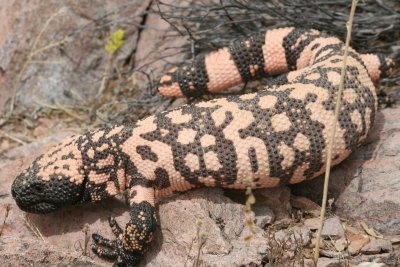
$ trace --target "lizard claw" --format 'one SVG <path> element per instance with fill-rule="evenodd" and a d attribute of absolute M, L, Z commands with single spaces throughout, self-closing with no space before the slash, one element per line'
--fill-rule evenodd
<path fill-rule="evenodd" d="M 116 237 L 116 240 L 110 240 L 98 234 L 92 234 L 92 238 L 94 242 L 92 245 L 92 251 L 97 255 L 102 258 L 115 261 L 114 266 L 137 266 L 142 258 L 142 255 L 132 250 L 127 249 L 124 247 L 123 236 L 123 231 L 113 217 L 109 217 L 109 223 L 112 231 Z"/>
<path fill-rule="evenodd" d="M 111 241 L 105 238 L 98 234 L 92 234 L 92 238 L 94 242 L 92 245 L 92 251 L 99 256 L 110 260 L 115 260 L 118 256 L 116 252 L 116 241 Z M 103 249 L 106 248 L 108 249 Z"/>

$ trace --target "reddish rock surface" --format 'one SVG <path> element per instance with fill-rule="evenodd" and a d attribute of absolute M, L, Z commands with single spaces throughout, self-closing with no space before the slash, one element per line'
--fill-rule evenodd
<path fill-rule="evenodd" d="M 186 55 L 178 48 L 188 43 L 185 38 L 177 35 L 173 38 L 165 38 L 170 32 L 170 24 L 161 19 L 159 15 L 147 10 L 158 10 L 156 3 L 150 0 L 140 1 L 117 0 L 104 2 L 99 0 L 83 0 L 78 2 L 72 0 L 32 1 L 22 4 L 21 0 L 0 0 L 0 14 L 2 18 L 0 22 L 0 88 L 0 111 L 7 107 L 12 96 L 16 96 L 16 103 L 25 108 L 31 108 L 41 104 L 55 104 L 68 105 L 85 103 L 96 98 L 105 76 L 111 76 L 114 68 L 120 71 L 126 66 L 129 71 L 136 70 L 136 84 L 139 90 L 145 90 L 149 81 L 143 72 L 158 78 L 167 62 L 177 62 Z M 125 32 L 124 45 L 111 59 L 104 47 L 111 35 L 120 26 Z M 193 1 L 166 0 L 162 6 L 163 11 L 169 12 L 174 5 L 188 7 Z M 174 9 L 174 16 L 185 16 L 184 9 Z M 203 2 L 216 2 L 211 0 Z"/>
<path fill-rule="evenodd" d="M 117 19 L 111 14 L 118 10 L 119 19 L 124 19 L 130 27 L 125 28 L 128 34 L 126 38 L 123 54 L 128 57 L 136 47 L 138 28 L 132 25 L 141 23 L 142 16 L 138 16 L 149 6 L 150 0 L 142 1 L 115 0 L 111 1 L 88 0 L 78 1 L 69 0 L 35 1 L 24 2 L 19 0 L 0 0 L 0 7 L 0 70 L 0 111 L 12 95 L 16 95 L 18 103 L 31 108 L 39 103 L 57 104 L 74 104 L 83 102 L 95 96 L 100 86 L 102 77 L 108 64 L 109 56 L 104 48 L 108 38 L 116 29 L 106 24 L 108 20 Z"/>
<path fill-rule="evenodd" d="M 184 266 L 178 264 L 187 262 L 191 264 L 196 260 L 199 246 L 199 238 L 204 238 L 205 242 L 201 250 L 201 262 L 207 266 L 231 266 L 239 262 L 244 263 L 261 260 L 260 253 L 265 252 L 267 244 L 262 229 L 258 228 L 250 243 L 244 240 L 250 233 L 248 228 L 244 223 L 246 215 L 242 204 L 236 203 L 224 196 L 222 189 L 207 189 L 196 190 L 161 201 L 159 208 L 161 231 L 157 232 L 155 240 L 145 259 L 147 266 Z M 66 135 L 64 134 L 39 143 L 17 148 L 7 153 L 1 163 L 2 172 L 0 173 L 1 187 L 0 191 L 3 196 L 0 200 L 0 220 L 4 222 L 4 216 L 6 216 L 2 237 L 7 240 L 4 244 L 8 248 L 0 251 L 0 258 L 18 259 L 9 253 L 15 250 L 21 242 L 25 242 L 27 248 L 18 260 L 22 264 L 33 262 L 39 264 L 43 262 L 41 257 L 28 258 L 44 248 L 43 253 L 55 254 L 63 252 L 60 263 L 72 263 L 81 259 L 82 247 L 86 238 L 93 232 L 103 233 L 107 237 L 112 237 L 107 220 L 107 216 L 115 216 L 120 224 L 124 225 L 129 218 L 128 209 L 122 199 L 113 199 L 96 204 L 89 204 L 77 207 L 69 207 L 47 215 L 26 214 L 18 209 L 11 197 L 9 190 L 14 177 L 38 155 L 49 146 L 42 145 L 47 142 L 54 142 Z M 262 205 L 273 206 L 276 200 L 269 204 L 264 195 L 272 195 L 266 190 L 259 190 L 255 195 L 260 201 L 255 206 L 259 210 Z M 273 195 L 278 196 L 283 200 L 283 208 L 288 202 L 290 192 L 285 188 L 275 190 Z M 108 263 L 101 260 L 90 253 L 92 260 L 87 262 L 103 265 Z M 282 218 L 285 210 L 277 206 L 273 208 Z M 41 234 L 45 243 L 34 233 L 36 227 Z M 87 223 L 89 233 L 85 236 L 83 230 Z M 36 247 L 37 242 L 45 245 Z"/>
<path fill-rule="evenodd" d="M 95 97 L 109 59 L 104 47 L 108 37 L 115 29 L 106 25 L 105 19 L 94 20 L 110 11 L 110 19 L 126 19 L 132 27 L 127 26 L 125 44 L 112 63 L 118 66 L 125 64 L 127 59 L 142 71 L 158 73 L 166 61 L 181 58 L 182 54 L 168 56 L 168 47 L 180 47 L 185 40 L 178 38 L 166 40 L 165 36 L 168 24 L 155 14 L 149 14 L 145 20 L 141 14 L 148 6 L 151 0 L 141 1 L 116 0 L 111 2 L 84 0 L 38 1 L 0 0 L 0 88 L 0 111 L 11 96 L 16 94 L 18 103 L 26 107 L 36 106 L 36 102 L 68 104 L 86 100 Z M 316 218 L 309 218 L 305 226 L 291 221 L 289 214 L 293 207 L 316 217 L 319 213 L 319 208 L 322 180 L 318 179 L 293 187 L 296 192 L 303 193 L 307 197 L 293 197 L 287 187 L 255 191 L 256 203 L 253 207 L 256 220 L 256 230 L 250 243 L 243 240 L 249 235 L 249 228 L 243 223 L 248 215 L 244 211 L 245 194 L 241 193 L 224 192 L 219 189 L 200 189 L 162 200 L 159 206 L 160 229 L 156 233 L 155 240 L 142 265 L 151 266 L 191 266 L 197 259 L 201 239 L 200 266 L 235 266 L 252 262 L 259 263 L 269 249 L 264 229 L 272 223 L 282 222 L 285 230 L 277 230 L 277 235 L 291 242 L 300 235 L 305 247 L 315 233 Z M 109 262 L 103 261 L 88 251 L 88 257 L 82 255 L 84 241 L 94 232 L 102 233 L 107 237 L 112 237 L 107 221 L 107 216 L 114 215 L 123 226 L 128 219 L 128 209 L 122 198 L 76 207 L 71 207 L 43 216 L 27 214 L 19 210 L 10 196 L 10 186 L 16 175 L 50 145 L 68 134 L 64 133 L 45 138 L 49 128 L 54 127 L 51 120 L 43 119 L 33 133 L 40 141 L 19 147 L 1 155 L 0 164 L 0 220 L 1 224 L 0 257 L 5 266 L 59 265 L 110 266 Z M 355 223 L 360 219 L 383 234 L 400 235 L 400 107 L 379 111 L 374 129 L 367 142 L 347 160 L 333 171 L 331 179 L 331 197 L 335 199 L 333 208 L 336 213 Z M 348 251 L 356 256 L 360 251 L 367 254 L 382 253 L 374 255 L 359 255 L 351 259 L 353 263 L 377 260 L 393 266 L 398 263 L 399 253 L 391 250 L 388 241 L 373 240 L 368 244 L 369 238 L 359 237 L 350 240 Z M 48 49 L 36 54 L 30 59 L 39 62 L 26 64 L 35 39 L 41 35 L 33 51 L 63 39 L 74 29 L 81 28 L 86 25 L 90 26 L 63 45 Z M 339 260 L 322 257 L 317 266 L 337 266 Z M 295 246 L 290 242 L 288 252 L 282 252 L 282 257 L 293 258 Z M 48 20 L 62 8 L 62 12 L 55 16 L 42 35 L 39 34 Z M 136 26 L 143 22 L 152 26 L 139 31 Z M 112 12 L 119 8 L 118 18 L 113 17 Z M 179 1 L 167 0 L 167 4 Z M 192 1 L 185 1 L 186 6 Z M 54 64 L 54 60 L 62 62 Z"/>
<path fill-rule="evenodd" d="M 354 255 L 358 254 L 363 247 L 367 244 L 368 244 L 369 240 L 370 239 L 366 238 L 359 237 L 359 238 L 351 240 L 350 239 L 350 243 L 348 247 L 348 252 L 351 254 L 349 255 Z"/>
<path fill-rule="evenodd" d="M 335 259 L 320 257 L 317 264 L 317 267 L 340 267 L 341 265 L 341 261 L 339 259 Z"/>
<path fill-rule="evenodd" d="M 0 243 L 0 249 L 1 251 L 0 256 L 1 266 L 6 267 L 12 267 L 19 266 L 17 267 L 40 266 L 77 266 L 100 267 L 108 266 L 108 264 L 102 264 L 96 263 L 88 256 L 83 256 L 81 252 L 77 251 L 66 250 L 62 248 L 54 246 L 45 242 L 39 242 L 34 239 L 23 239 L 16 237 L 2 237 Z"/>

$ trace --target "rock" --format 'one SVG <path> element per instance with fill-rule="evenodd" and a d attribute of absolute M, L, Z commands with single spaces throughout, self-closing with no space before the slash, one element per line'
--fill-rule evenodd
<path fill-rule="evenodd" d="M 344 230 L 339 217 L 334 216 L 336 217 L 329 218 L 325 220 L 321 235 L 322 238 L 327 239 L 336 239 L 343 238 L 344 236 Z"/>
<path fill-rule="evenodd" d="M 399 266 L 400 252 L 399 250 L 393 250 L 392 252 L 372 255 L 364 255 L 362 254 L 351 258 L 349 262 L 353 265 L 356 265 L 363 262 L 380 263 L 382 263 L 389 267 L 395 267 Z"/>
<path fill-rule="evenodd" d="M 96 263 L 88 256 L 83 256 L 82 251 L 64 250 L 64 249 L 44 242 L 40 242 L 36 239 L 22 239 L 18 237 L 11 237 L 2 237 L 0 243 L 0 254 L 1 266 L 5 267 L 22 266 L 26 267 L 31 266 L 78 266 L 101 267 L 109 266 L 109 264 L 102 264 Z"/>
<path fill-rule="evenodd" d="M 339 252 L 334 250 L 330 244 L 329 243 L 329 248 L 326 244 L 327 249 L 321 249 L 320 251 L 320 255 L 325 257 L 339 259 L 345 257 L 347 257 L 347 253 Z"/>
<path fill-rule="evenodd" d="M 341 238 L 339 239 L 334 241 L 334 244 L 335 248 L 338 252 L 342 252 L 343 251 L 347 248 L 348 244 L 348 242 L 346 238 Z"/>
<path fill-rule="evenodd" d="M 298 225 L 285 230 L 279 230 L 279 231 L 275 233 L 275 240 L 281 243 L 286 243 L 285 249 L 286 248 L 293 251 L 299 247 L 300 246 L 304 246 L 308 245 L 311 239 L 310 238 L 310 232 L 308 228 L 302 225 Z"/>
<path fill-rule="evenodd" d="M 360 263 L 354 267 L 387 267 L 387 265 L 383 263 L 367 262 L 364 262 Z"/>
<path fill-rule="evenodd" d="M 136 25 L 140 24 L 142 18 L 141 14 L 145 11 L 151 0 L 140 1 L 118 0 L 106 2 L 95 0 L 86 0 L 77 2 L 68 0 L 50 1 L 32 1 L 22 4 L 17 0 L 0 0 L 2 19 L 0 26 L 0 87 L 4 89 L 0 93 L 0 111 L 4 108 L 6 102 L 18 91 L 17 98 L 18 107 L 36 107 L 37 103 L 60 104 L 67 104 L 86 103 L 96 95 L 101 83 L 109 62 L 109 55 L 103 47 L 114 30 L 109 24 L 113 17 L 107 14 L 118 14 L 118 20 L 126 20 L 124 29 L 126 33 L 125 44 L 112 63 L 122 67 L 124 60 L 129 57 L 137 46 L 138 35 L 140 30 Z"/>
<path fill-rule="evenodd" d="M 294 266 L 296 267 L 313 267 L 314 265 L 314 261 L 311 259 L 304 259 L 304 262 L 297 265 Z"/>
<path fill-rule="evenodd" d="M 275 215 L 273 211 L 267 206 L 262 207 L 261 205 L 257 205 L 252 208 L 252 210 L 255 214 L 255 223 L 259 228 L 263 229 L 275 221 Z"/>
<path fill-rule="evenodd" d="M 374 126 L 365 144 L 357 149 L 351 156 L 332 171 L 329 190 L 330 196 L 336 199 L 334 206 L 336 214 L 353 222 L 361 220 L 384 235 L 397 235 L 400 231 L 400 186 L 400 133 L 400 105 L 393 108 L 387 108 L 380 111 L 377 114 Z M 302 195 L 319 203 L 322 195 L 323 176 L 319 178 L 308 181 L 290 187 L 295 195 Z"/>
<path fill-rule="evenodd" d="M 385 239 L 390 240 L 391 243 L 394 244 L 400 244 L 400 235 L 396 235 L 392 236 L 385 236 Z"/>
<path fill-rule="evenodd" d="M 182 195 L 169 198 L 161 202 L 159 208 L 160 223 L 162 230 L 162 236 L 158 234 L 155 241 L 146 257 L 147 266 L 176 266 L 177 263 L 187 263 L 191 265 L 196 261 L 199 245 L 199 236 L 204 235 L 205 242 L 201 250 L 201 266 L 234 266 L 247 263 L 252 261 L 256 262 L 261 260 L 260 253 L 265 253 L 266 249 L 266 242 L 261 229 L 257 229 L 255 234 L 249 243 L 243 239 L 249 235 L 249 230 L 244 223 L 245 216 L 244 212 L 243 205 L 235 203 L 222 195 L 223 191 L 220 189 L 205 188 L 196 190 L 190 191 Z"/>
<path fill-rule="evenodd" d="M 365 231 L 361 229 L 348 224 L 347 222 L 345 225 L 346 235 L 349 239 L 354 237 L 356 239 L 361 238 L 358 236 L 363 236 L 365 235 Z"/>
<path fill-rule="evenodd" d="M 253 190 L 253 194 L 255 198 L 255 202 L 253 206 L 252 205 L 252 210 L 255 214 L 255 222 L 258 227 L 263 228 L 267 225 L 273 222 L 277 226 L 278 224 L 287 225 L 292 222 L 289 211 L 291 207 L 289 201 L 291 196 L 289 187 L 283 186 L 282 187 L 272 188 L 265 188 Z M 247 197 L 242 190 L 233 190 L 227 189 L 224 194 L 234 201 L 241 204 L 245 204 Z"/>
<path fill-rule="evenodd" d="M 309 218 L 304 220 L 304 225 L 310 229 L 311 230 L 317 230 L 319 228 L 320 220 L 319 218 Z"/>
<path fill-rule="evenodd" d="M 353 238 L 351 239 L 349 238 L 350 245 L 349 243 L 348 247 L 348 251 L 350 255 L 355 255 L 359 253 L 362 247 L 368 243 L 369 241 L 369 239 L 367 238 L 361 237 L 363 236 L 358 236 L 358 238 Z"/>
<path fill-rule="evenodd" d="M 285 224 L 284 223 L 285 220 L 292 221 L 290 215 L 289 210 L 291 209 L 289 200 L 291 196 L 290 189 L 285 186 L 280 187 L 272 188 L 265 188 L 257 189 L 252 191 L 255 198 L 255 202 L 253 206 L 252 205 L 252 210 L 255 214 L 256 223 L 259 227 L 263 228 L 267 224 L 272 222 Z M 243 190 L 237 190 L 225 189 L 224 194 L 234 201 L 241 204 L 246 204 L 247 197 Z"/>
<path fill-rule="evenodd" d="M 304 212 L 311 214 L 316 217 L 320 216 L 320 213 L 321 207 L 317 204 L 311 200 L 305 197 L 301 196 L 296 196 L 292 195 L 290 201 L 291 205 L 295 208 L 302 210 Z"/>
<path fill-rule="evenodd" d="M 340 260 L 338 259 L 334 259 L 322 257 L 321 256 L 318 260 L 317 267 L 340 267 Z"/>
<path fill-rule="evenodd" d="M 391 243 L 389 240 L 381 239 L 372 239 L 369 243 L 362 248 L 361 251 L 363 254 L 367 254 L 369 255 L 373 254 L 377 254 L 385 252 L 390 252 L 393 248 Z"/>
<path fill-rule="evenodd" d="M 290 218 L 289 212 L 291 208 L 290 202 L 291 194 L 290 189 L 285 186 L 274 188 L 267 188 L 256 190 L 255 191 L 256 202 L 254 205 L 257 211 L 257 206 L 264 207 L 269 207 L 273 212 L 275 216 L 275 220 L 280 220 Z"/>

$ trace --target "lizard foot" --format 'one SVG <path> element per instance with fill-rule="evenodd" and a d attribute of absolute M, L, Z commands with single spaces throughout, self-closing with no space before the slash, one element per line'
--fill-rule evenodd
<path fill-rule="evenodd" d="M 124 235 L 123 231 L 118 224 L 114 218 L 110 217 L 109 220 L 109 224 L 113 232 L 116 237 L 116 240 L 109 240 L 98 234 L 91 234 L 94 242 L 92 245 L 92 251 L 97 255 L 102 258 L 115 261 L 114 266 L 137 266 L 141 259 L 143 255 L 137 252 L 130 249 L 125 248 L 123 239 Z"/>

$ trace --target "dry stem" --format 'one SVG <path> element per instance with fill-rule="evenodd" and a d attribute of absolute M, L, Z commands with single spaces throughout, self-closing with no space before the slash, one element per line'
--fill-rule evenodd
<path fill-rule="evenodd" d="M 358 0 L 352 0 L 352 4 L 349 19 L 346 25 L 347 29 L 347 33 L 345 46 L 344 50 L 343 63 L 341 71 L 341 76 L 337 96 L 334 121 L 330 136 L 327 155 L 327 162 L 324 182 L 323 197 L 321 208 L 320 221 L 319 228 L 318 228 L 316 244 L 314 258 L 314 265 L 317 266 L 319 256 L 320 242 L 322 230 L 324 222 L 325 213 L 327 201 L 328 190 L 329 184 L 330 172 L 332 161 L 332 152 L 334 139 L 336 132 L 336 127 L 340 111 L 342 95 L 343 88 L 344 84 L 344 80 L 346 72 L 347 60 L 353 22 L 355 11 Z"/>

